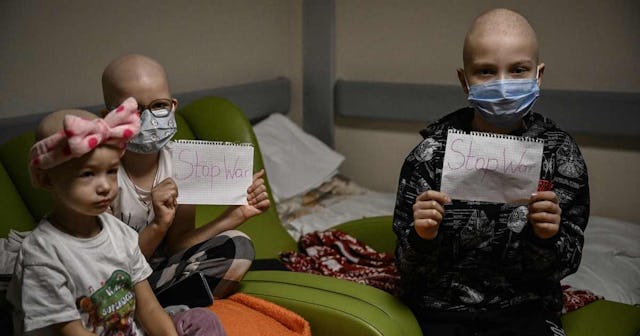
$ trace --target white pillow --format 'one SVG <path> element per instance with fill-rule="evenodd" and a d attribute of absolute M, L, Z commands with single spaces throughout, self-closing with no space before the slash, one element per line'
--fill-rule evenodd
<path fill-rule="evenodd" d="M 318 186 L 336 174 L 339 166 L 344 161 L 344 156 L 333 150 L 316 138 L 305 132 L 285 116 L 278 114 L 273 114 L 253 127 L 262 153 L 265 168 L 275 200 L 280 201 L 306 192 Z"/>
<path fill-rule="evenodd" d="M 585 232 L 585 240 L 582 258 L 578 271 L 562 280 L 562 284 L 567 284 L 577 289 L 586 289 L 603 296 L 608 300 L 635 305 L 640 304 L 640 223 L 628 222 L 600 216 L 591 216 Z"/>

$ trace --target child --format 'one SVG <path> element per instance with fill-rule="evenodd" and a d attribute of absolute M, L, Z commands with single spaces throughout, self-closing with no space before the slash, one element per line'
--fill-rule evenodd
<path fill-rule="evenodd" d="M 152 273 L 138 246 L 136 233 L 110 214 L 105 213 L 117 193 L 117 171 L 126 141 L 139 130 L 139 119 L 136 100 L 130 98 L 103 119 L 83 110 L 62 110 L 45 117 L 38 127 L 36 136 L 39 141 L 31 149 L 30 171 L 33 184 L 50 192 L 54 201 L 53 209 L 24 241 L 18 255 L 14 273 L 7 296 L 15 308 L 14 326 L 18 335 L 24 333 L 74 335 L 144 335 L 143 330 L 150 335 L 194 335 L 196 329 L 218 335 L 225 335 L 216 314 L 203 309 L 189 310 L 173 317 L 180 329 L 187 323 L 194 325 L 189 332 L 177 332 L 174 323 L 157 301 L 146 278 Z"/>
<path fill-rule="evenodd" d="M 172 166 L 170 153 L 165 146 L 177 130 L 174 115 L 178 102 L 171 97 L 166 75 L 162 66 L 151 58 L 140 55 L 126 55 L 111 62 L 103 72 L 102 81 L 105 104 L 110 108 L 119 104 L 127 97 L 132 96 L 137 99 L 140 108 L 142 124 L 140 133 L 129 141 L 118 176 L 121 193 L 112 204 L 113 214 L 140 233 L 139 244 L 144 255 L 151 263 L 154 272 L 150 278 L 152 289 L 160 290 L 196 271 L 201 271 L 205 275 L 215 297 L 224 297 L 235 291 L 237 285 L 251 265 L 255 253 L 249 237 L 235 228 L 248 219 L 265 211 L 270 205 L 263 178 L 264 170 L 256 173 L 252 184 L 248 190 L 248 205 L 229 207 L 222 215 L 201 227 L 195 229 L 195 206 L 175 203 L 178 193 L 176 184 L 172 179 Z"/>
<path fill-rule="evenodd" d="M 407 156 L 401 171 L 393 227 L 398 239 L 396 251 L 397 265 L 401 273 L 401 297 L 414 312 L 425 334 L 436 335 L 564 335 L 558 313 L 562 306 L 560 280 L 578 268 L 589 211 L 589 191 L 586 167 L 577 145 L 569 135 L 556 127 L 553 122 L 531 111 L 544 70 L 544 64 L 539 62 L 536 34 L 526 19 L 519 14 L 507 9 L 495 9 L 482 14 L 473 23 L 466 36 L 463 53 L 464 68 L 458 70 L 458 77 L 471 105 L 446 116 L 421 132 L 425 140 Z M 449 196 L 439 191 L 447 133 L 450 128 L 530 137 L 544 140 L 543 163 L 538 191 L 530 197 L 528 206 L 452 200 Z"/>

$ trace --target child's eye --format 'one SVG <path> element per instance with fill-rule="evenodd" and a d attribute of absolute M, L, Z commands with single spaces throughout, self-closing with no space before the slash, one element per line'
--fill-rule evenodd
<path fill-rule="evenodd" d="M 486 68 L 484 69 L 480 69 L 476 72 L 480 75 L 483 76 L 491 75 L 495 72 L 491 69 Z"/>
<path fill-rule="evenodd" d="M 150 107 L 150 109 L 156 111 L 154 110 L 169 109 L 171 108 L 171 104 L 167 102 L 161 101 L 153 103 Z"/>
<path fill-rule="evenodd" d="M 109 169 L 107 172 L 107 174 L 112 175 L 117 175 L 118 169 L 119 168 L 111 168 L 113 169 Z"/>
<path fill-rule="evenodd" d="M 512 72 L 516 74 L 524 74 L 528 72 L 529 70 L 528 68 L 524 67 L 517 67 L 513 69 Z"/>
<path fill-rule="evenodd" d="M 90 177 L 94 175 L 92 171 L 83 171 L 80 175 L 80 177 Z"/>

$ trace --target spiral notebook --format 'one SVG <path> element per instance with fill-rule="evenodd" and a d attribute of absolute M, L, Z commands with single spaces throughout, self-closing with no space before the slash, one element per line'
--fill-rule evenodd
<path fill-rule="evenodd" d="M 541 168 L 544 140 L 516 136 L 477 132 L 466 133 L 460 130 L 450 129 L 448 133 L 442 172 L 441 191 L 447 194 L 453 199 L 490 202 L 523 204 L 527 203 L 531 194 L 537 191 Z"/>
<path fill-rule="evenodd" d="M 253 171 L 253 159 L 254 149 L 252 144 L 242 143 L 217 142 L 194 140 L 179 140 L 170 143 L 169 148 L 172 154 L 173 168 L 173 178 L 178 186 L 179 193 L 178 204 L 205 204 L 238 205 L 247 204 L 247 190 L 252 183 Z"/>

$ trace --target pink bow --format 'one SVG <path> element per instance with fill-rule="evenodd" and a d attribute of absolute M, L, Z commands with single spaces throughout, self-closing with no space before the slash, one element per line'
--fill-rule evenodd
<path fill-rule="evenodd" d="M 128 98 L 117 108 L 108 113 L 104 119 L 100 118 L 88 120 L 72 115 L 64 116 L 64 129 L 34 144 L 30 151 L 30 166 L 42 169 L 49 169 L 73 158 L 81 157 L 98 146 L 105 144 L 124 149 L 128 140 L 138 132 L 140 124 L 137 101 L 133 98 Z"/>

